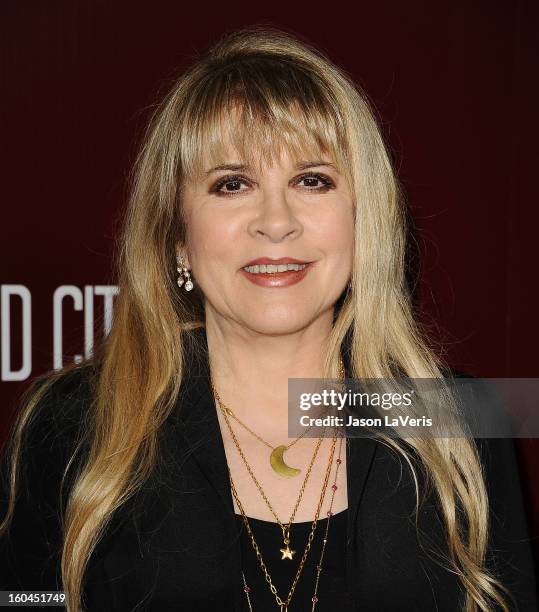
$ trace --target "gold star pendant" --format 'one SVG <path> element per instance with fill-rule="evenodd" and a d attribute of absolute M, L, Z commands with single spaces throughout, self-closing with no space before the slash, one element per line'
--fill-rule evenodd
<path fill-rule="evenodd" d="M 283 560 L 287 558 L 292 560 L 293 556 L 294 555 L 296 551 L 290 549 L 288 545 L 286 545 L 286 548 L 279 549 L 282 554 L 282 559 L 280 560 Z"/>

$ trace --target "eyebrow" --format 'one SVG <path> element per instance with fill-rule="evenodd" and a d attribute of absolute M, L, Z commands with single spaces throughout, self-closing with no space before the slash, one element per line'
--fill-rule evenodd
<path fill-rule="evenodd" d="M 231 171 L 243 171 L 253 169 L 247 164 L 220 164 L 206 171 L 205 175 L 209 175 L 214 172 L 222 170 Z M 303 170 L 314 167 L 323 166 L 333 167 L 336 171 L 336 166 L 332 163 L 328 161 L 320 160 L 314 160 L 312 161 L 303 161 L 296 164 L 295 168 L 298 170 Z"/>

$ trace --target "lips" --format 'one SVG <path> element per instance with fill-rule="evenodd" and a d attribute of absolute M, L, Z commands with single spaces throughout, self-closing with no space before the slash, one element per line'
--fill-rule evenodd
<path fill-rule="evenodd" d="M 272 288 L 278 288 L 291 286 L 303 280 L 315 263 L 286 257 L 275 259 L 263 257 L 253 260 L 240 269 L 240 273 L 252 283 L 261 287 Z M 284 270 L 278 270 L 278 265 L 283 267 L 287 264 L 291 264 L 290 269 Z"/>
<path fill-rule="evenodd" d="M 250 261 L 241 267 L 245 267 L 254 265 L 267 264 L 274 265 L 291 263 L 302 264 L 310 263 L 310 262 L 293 258 L 286 257 L 278 258 L 261 257 Z"/>

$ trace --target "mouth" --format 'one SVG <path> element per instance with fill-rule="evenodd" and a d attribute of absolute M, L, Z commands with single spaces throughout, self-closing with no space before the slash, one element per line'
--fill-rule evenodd
<path fill-rule="evenodd" d="M 289 271 L 297 271 L 302 270 L 309 264 L 305 263 L 300 264 L 298 263 L 288 263 L 286 264 L 258 264 L 246 266 L 242 269 L 248 272 L 256 274 L 270 274 L 281 273 Z"/>
<path fill-rule="evenodd" d="M 284 272 L 288 270 L 296 270 L 300 269 L 312 262 L 286 257 L 277 258 L 262 257 L 249 261 L 242 269 L 250 272 L 261 273 L 269 273 Z"/>
<path fill-rule="evenodd" d="M 265 287 L 286 287 L 297 283 L 304 279 L 314 263 L 290 258 L 273 259 L 267 258 L 261 258 L 250 262 L 240 270 L 243 275 L 254 284 Z"/>

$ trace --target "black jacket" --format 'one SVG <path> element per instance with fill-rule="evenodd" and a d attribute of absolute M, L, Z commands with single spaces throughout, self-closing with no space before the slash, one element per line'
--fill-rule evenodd
<path fill-rule="evenodd" d="M 90 560 L 85 579 L 84 598 L 90 612 L 144 610 L 155 612 L 220 610 L 240 612 L 245 605 L 241 579 L 241 550 L 227 470 L 226 457 L 208 378 L 207 356 L 193 362 L 180 391 L 175 409 L 159 434 L 162 452 L 156 469 L 141 491 L 117 511 Z M 420 509 L 417 531 L 414 519 L 415 491 L 409 468 L 396 452 L 371 438 L 349 438 L 347 444 L 348 519 L 346 557 L 349 604 L 345 611 L 462 611 L 464 592 L 456 575 L 439 565 L 446 546 L 441 516 L 433 496 Z M 60 496 L 60 478 L 83 422 L 90 393 L 84 369 L 56 383 L 39 406 L 35 424 L 24 441 L 25 470 L 10 535 L 0 541 L 0 590 L 62 590 L 59 569 L 60 533 L 58 510 L 66 505 L 66 491 Z M 513 610 L 536 611 L 535 579 L 512 440 L 478 440 L 485 464 L 491 505 L 492 527 L 488 564 L 515 596 Z M 3 513 L 7 496 L 4 483 L 1 490 Z"/>

